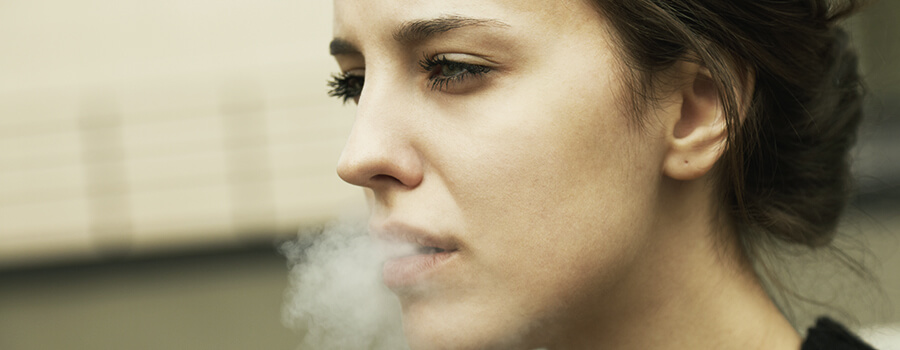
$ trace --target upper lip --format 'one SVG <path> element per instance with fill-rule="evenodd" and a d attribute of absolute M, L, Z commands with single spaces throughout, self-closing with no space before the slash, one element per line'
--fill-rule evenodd
<path fill-rule="evenodd" d="M 391 221 L 383 223 L 369 225 L 369 230 L 375 239 L 390 242 L 408 243 L 418 245 L 423 247 L 436 248 L 449 252 L 458 250 L 459 246 L 458 242 L 452 237 L 434 234 L 430 232 L 404 223 Z"/>

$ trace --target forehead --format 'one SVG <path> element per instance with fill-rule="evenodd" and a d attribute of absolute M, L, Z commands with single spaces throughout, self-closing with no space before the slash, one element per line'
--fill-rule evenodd
<path fill-rule="evenodd" d="M 371 35 L 382 37 L 403 24 L 411 21 L 452 16 L 498 20 L 516 29 L 527 29 L 531 31 L 538 31 L 543 28 L 569 28 L 585 25 L 596 26 L 599 16 L 594 7 L 589 4 L 587 0 L 334 0 L 335 13 L 334 24 L 334 37 L 359 40 Z"/>

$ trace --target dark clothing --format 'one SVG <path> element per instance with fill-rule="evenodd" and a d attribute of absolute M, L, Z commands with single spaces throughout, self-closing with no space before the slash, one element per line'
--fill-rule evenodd
<path fill-rule="evenodd" d="M 864 342 L 858 337 L 849 331 L 842 325 L 826 317 L 820 317 L 817 321 L 815 326 L 808 329 L 807 336 L 802 345 L 801 350 L 874 350 L 874 348 Z"/>

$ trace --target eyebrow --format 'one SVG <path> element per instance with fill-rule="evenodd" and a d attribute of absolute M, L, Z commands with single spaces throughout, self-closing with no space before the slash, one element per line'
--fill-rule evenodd
<path fill-rule="evenodd" d="M 457 29 L 467 27 L 484 27 L 507 28 L 510 26 L 502 21 L 491 19 L 475 18 L 451 15 L 435 18 L 409 21 L 402 24 L 396 29 L 392 36 L 396 41 L 406 44 L 423 41 L 431 37 Z M 330 49 L 331 55 L 357 54 L 361 52 L 351 43 L 345 39 L 335 38 L 330 44 Z"/>
<path fill-rule="evenodd" d="M 330 50 L 330 54 L 333 56 L 341 55 L 356 54 L 361 53 L 355 46 L 355 45 L 344 39 L 336 38 L 332 40 L 329 46 Z"/>
<path fill-rule="evenodd" d="M 398 29 L 394 32 L 393 37 L 396 41 L 403 43 L 408 43 L 422 41 L 436 35 L 444 33 L 456 29 L 475 26 L 482 27 L 486 27 L 507 28 L 509 25 L 498 20 L 465 17 L 459 16 L 443 16 L 437 18 L 411 21 L 401 24 Z"/>

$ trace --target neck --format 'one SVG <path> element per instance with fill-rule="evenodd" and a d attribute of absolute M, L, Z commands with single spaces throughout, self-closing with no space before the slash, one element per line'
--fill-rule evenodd
<path fill-rule="evenodd" d="M 569 337 L 553 349 L 753 349 L 795 350 L 800 348 L 801 339 L 764 290 L 751 265 L 745 256 L 735 233 L 725 225 L 715 225 L 716 212 L 709 204 L 713 194 L 703 190 L 705 181 L 695 181 L 688 183 L 669 184 L 670 188 L 658 211 L 656 230 L 651 234 L 647 244 L 647 255 L 636 261 L 623 278 L 588 315 L 580 315 L 573 333 L 580 337 Z"/>

